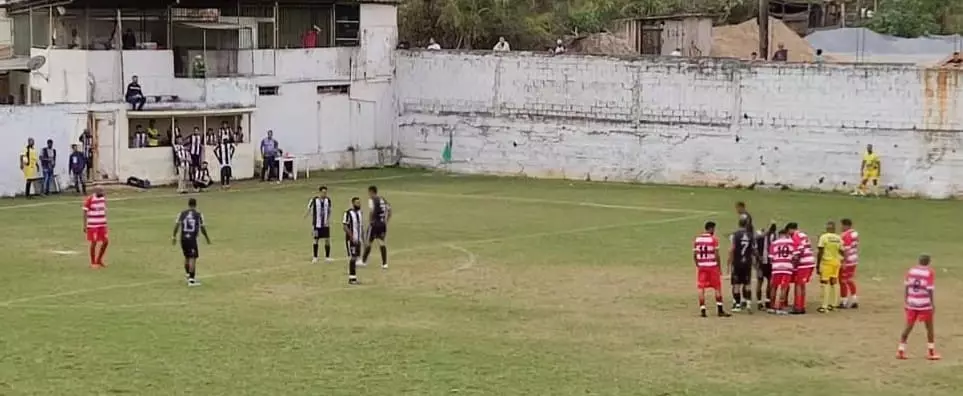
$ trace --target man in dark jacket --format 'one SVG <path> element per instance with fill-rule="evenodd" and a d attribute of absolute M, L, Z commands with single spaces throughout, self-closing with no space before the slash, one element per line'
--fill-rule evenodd
<path fill-rule="evenodd" d="M 69 158 L 69 168 L 74 185 L 77 192 L 86 195 L 85 175 L 85 171 L 87 164 L 87 158 L 83 152 L 76 144 L 71 145 L 72 151 Z"/>

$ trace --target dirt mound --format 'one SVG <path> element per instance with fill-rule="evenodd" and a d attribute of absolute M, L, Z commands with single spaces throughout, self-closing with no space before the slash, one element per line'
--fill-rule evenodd
<path fill-rule="evenodd" d="M 748 59 L 751 53 L 759 50 L 759 32 L 757 19 L 755 18 L 740 24 L 714 27 L 712 31 L 713 41 L 711 52 L 712 57 L 726 57 Z M 770 18 L 770 55 L 777 50 L 779 44 L 783 44 L 788 51 L 789 62 L 811 62 L 815 56 L 815 51 L 806 40 L 801 37 L 779 19 Z"/>
<path fill-rule="evenodd" d="M 610 33 L 604 32 L 573 38 L 567 45 L 567 50 L 571 53 L 623 56 L 630 55 L 639 55 L 629 42 Z"/>

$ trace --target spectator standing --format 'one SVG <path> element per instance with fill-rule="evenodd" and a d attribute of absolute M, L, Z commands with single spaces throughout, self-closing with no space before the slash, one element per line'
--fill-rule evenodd
<path fill-rule="evenodd" d="M 77 144 L 73 144 L 71 147 L 72 151 L 69 157 L 69 165 L 72 181 L 77 192 L 86 195 L 86 187 L 84 173 L 87 164 L 87 160 L 83 152 Z"/>
<path fill-rule="evenodd" d="M 184 193 L 188 192 L 188 184 L 193 178 L 190 165 L 191 163 L 191 156 L 189 152 L 189 142 L 179 138 L 174 145 L 175 151 L 175 158 L 177 159 L 178 167 L 178 182 L 177 191 L 180 193 Z"/>
<path fill-rule="evenodd" d="M 143 110 L 143 107 L 146 102 L 146 99 L 143 94 L 141 87 L 138 82 L 138 76 L 133 76 L 130 83 L 127 86 L 125 97 L 126 102 L 132 105 L 132 110 L 139 111 Z"/>
<path fill-rule="evenodd" d="M 40 160 L 43 180 L 42 185 L 44 195 L 49 195 L 51 191 L 51 185 L 55 182 L 54 177 L 57 153 L 53 146 L 53 140 L 48 139 L 45 146 L 41 151 L 40 156 Z"/>
<path fill-rule="evenodd" d="M 222 143 L 226 138 L 230 142 L 234 143 L 234 135 L 227 121 L 223 121 L 218 131 L 218 137 L 216 145 Z"/>
<path fill-rule="evenodd" d="M 316 48 L 318 45 L 318 40 L 321 29 L 317 25 L 313 25 L 305 31 L 302 37 L 302 48 Z"/>
<path fill-rule="evenodd" d="M 493 47 L 493 51 L 500 52 L 507 52 L 511 51 L 509 43 L 506 41 L 504 37 L 499 37 L 499 39 L 495 46 Z"/>
<path fill-rule="evenodd" d="M 155 147 L 159 146 L 160 138 L 160 134 L 155 125 L 155 120 L 152 119 L 148 121 L 148 127 L 146 132 L 147 136 L 147 147 Z"/>
<path fill-rule="evenodd" d="M 223 188 L 229 188 L 231 183 L 233 158 L 235 151 L 235 146 L 228 137 L 224 137 L 219 144 L 215 147 L 214 152 L 220 166 L 220 183 Z"/>
<path fill-rule="evenodd" d="M 269 130 L 267 133 L 267 137 L 263 138 L 260 144 L 260 149 L 262 157 L 262 180 L 266 181 L 271 179 L 271 174 L 277 170 L 277 157 L 279 150 L 278 142 L 273 137 L 273 131 Z"/>
<path fill-rule="evenodd" d="M 122 35 L 122 50 L 134 50 L 137 46 L 137 42 L 136 37 L 132 29 L 128 28 Z"/>
<path fill-rule="evenodd" d="M 147 133 L 143 129 L 142 125 L 136 125 L 134 134 L 133 135 L 133 139 L 131 143 L 131 148 L 143 148 L 147 146 Z"/>
<path fill-rule="evenodd" d="M 192 78 L 206 78 L 206 65 L 202 56 L 203 55 L 195 55 L 191 68 L 191 74 Z"/>
<path fill-rule="evenodd" d="M 25 181 L 25 198 L 31 198 L 31 186 L 37 179 L 37 175 L 39 166 L 38 155 L 35 146 L 34 138 L 28 138 L 28 141 L 24 151 L 20 156 L 20 168 L 23 173 Z"/>
<path fill-rule="evenodd" d="M 780 43 L 777 47 L 777 50 L 773 54 L 772 61 L 787 62 L 788 60 L 788 50 L 784 48 L 784 44 Z"/>
<path fill-rule="evenodd" d="M 241 126 L 237 126 L 237 127 L 234 134 L 233 141 L 235 144 L 243 143 L 245 139 L 244 140 L 243 130 Z"/>
<path fill-rule="evenodd" d="M 428 46 L 426 48 L 429 50 L 440 50 L 442 49 L 440 45 L 436 42 L 434 38 L 430 38 Z"/>
<path fill-rule="evenodd" d="M 217 140 L 217 135 L 214 130 L 213 128 L 208 128 L 205 134 L 205 145 L 213 146 L 217 144 L 218 138 Z"/>
<path fill-rule="evenodd" d="M 92 135 L 88 129 L 84 129 L 79 139 L 84 155 L 86 162 L 85 167 L 87 181 L 91 179 L 91 174 L 93 166 L 94 140 Z"/>
<path fill-rule="evenodd" d="M 190 177 L 192 182 L 196 170 L 200 165 L 203 159 L 204 141 L 200 133 L 200 129 L 198 127 L 194 127 L 193 133 L 188 139 L 187 145 L 189 153 Z"/>
<path fill-rule="evenodd" d="M 81 48 L 81 40 L 78 33 L 77 29 L 72 29 L 71 32 L 71 37 L 70 42 L 68 45 L 68 49 L 77 49 Z"/>

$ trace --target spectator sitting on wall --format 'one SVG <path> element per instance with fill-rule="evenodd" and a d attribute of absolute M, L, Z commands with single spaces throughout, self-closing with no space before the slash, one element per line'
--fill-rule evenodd
<path fill-rule="evenodd" d="M 395 49 L 406 50 L 410 48 L 410 43 L 407 41 L 400 41 Z"/>
<path fill-rule="evenodd" d="M 202 56 L 203 55 L 195 55 L 191 68 L 191 74 L 192 78 L 206 78 L 206 65 Z"/>
<path fill-rule="evenodd" d="M 139 111 L 143 110 L 143 107 L 146 102 L 146 99 L 143 94 L 141 87 L 138 82 L 138 76 L 134 75 L 127 87 L 125 95 L 126 102 L 132 105 L 132 110 Z"/>
<path fill-rule="evenodd" d="M 815 53 L 814 59 L 814 63 L 820 64 L 824 63 L 824 59 L 823 50 L 821 49 L 817 49 Z"/>
<path fill-rule="evenodd" d="M 681 57 L 682 55 L 682 51 L 680 48 L 676 48 L 669 54 L 672 56 L 677 57 Z"/>
<path fill-rule="evenodd" d="M 429 50 L 440 50 L 442 49 L 440 45 L 436 42 L 434 38 L 430 38 L 428 46 L 426 48 Z"/>
<path fill-rule="evenodd" d="M 780 43 L 777 47 L 777 50 L 773 53 L 772 57 L 772 61 L 788 62 L 788 50 L 784 48 L 784 44 Z"/>
<path fill-rule="evenodd" d="M 77 192 L 86 195 L 85 175 L 85 171 L 87 160 L 84 155 L 84 154 L 77 144 L 72 144 L 71 147 L 72 151 L 69 157 L 69 164 L 71 179 Z"/>
<path fill-rule="evenodd" d="M 318 40 L 321 30 L 317 25 L 313 25 L 308 28 L 302 36 L 302 48 L 316 48 L 318 45 Z"/>
<path fill-rule="evenodd" d="M 751 52 L 749 60 L 752 62 L 754 62 L 759 60 L 757 52 Z"/>
<path fill-rule="evenodd" d="M 122 50 L 134 50 L 137 46 L 136 37 L 132 29 L 128 28 L 122 35 Z"/>
<path fill-rule="evenodd" d="M 495 46 L 493 47 L 493 51 L 500 52 L 509 52 L 510 50 L 510 46 L 509 44 L 504 37 L 499 37 L 499 39 Z"/>
<path fill-rule="evenodd" d="M 553 54 L 562 54 L 566 52 L 566 49 L 563 43 L 562 39 L 557 39 L 556 44 L 553 50 L 552 51 Z"/>
<path fill-rule="evenodd" d="M 954 52 L 951 58 L 944 63 L 943 66 L 948 67 L 954 67 L 958 68 L 963 67 L 963 57 L 960 52 Z"/>
<path fill-rule="evenodd" d="M 147 134 L 147 147 L 155 147 L 159 146 L 160 140 L 160 134 L 155 125 L 155 120 L 151 119 L 148 122 L 148 127 L 146 132 Z"/>

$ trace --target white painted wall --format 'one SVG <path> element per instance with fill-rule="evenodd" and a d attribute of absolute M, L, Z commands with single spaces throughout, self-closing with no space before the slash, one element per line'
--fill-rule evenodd
<path fill-rule="evenodd" d="M 5 165 L 0 168 L 0 196 L 10 196 L 23 193 L 24 181 L 22 172 L 19 167 L 19 155 L 24 151 L 28 138 L 34 137 L 39 156 L 39 149 L 44 146 L 47 139 L 52 139 L 58 153 L 57 174 L 67 175 L 67 161 L 70 151 L 70 145 L 77 141 L 79 134 L 86 122 L 86 114 L 82 105 L 55 105 L 53 106 L 0 106 L 0 118 L 5 139 L 15 143 L 0 145 L 0 157 Z M 62 183 L 66 185 L 68 178 L 62 176 Z"/>
<path fill-rule="evenodd" d="M 963 195 L 963 77 L 959 71 L 873 65 L 757 65 L 728 61 L 668 58 L 636 60 L 575 56 L 553 57 L 526 53 L 480 54 L 398 51 L 396 99 L 401 113 L 398 132 L 404 165 L 436 167 L 449 134 L 453 134 L 455 163 L 449 167 L 458 172 L 580 179 L 704 185 L 747 185 L 758 182 L 821 190 L 849 189 L 857 182 L 861 152 L 866 144 L 874 144 L 883 159 L 884 183 L 898 187 L 902 193 L 939 197 Z"/>

